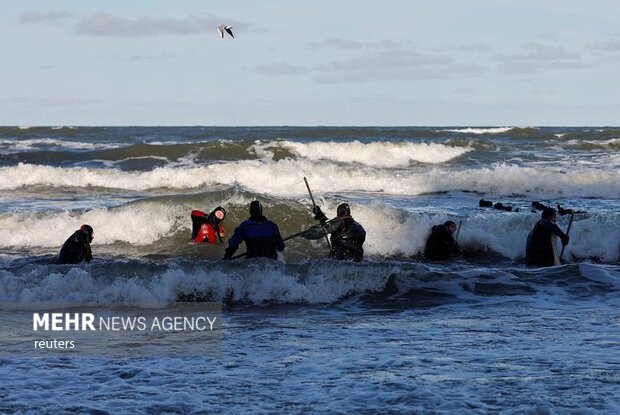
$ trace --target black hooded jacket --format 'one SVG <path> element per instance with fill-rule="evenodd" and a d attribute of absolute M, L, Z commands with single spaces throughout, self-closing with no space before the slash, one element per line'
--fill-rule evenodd
<path fill-rule="evenodd" d="M 358 262 L 362 260 L 364 252 L 363 245 L 365 241 L 366 233 L 363 227 L 350 216 L 341 216 L 328 221 L 324 214 L 321 212 L 316 218 L 321 221 L 322 226 L 316 225 L 308 230 L 304 236 L 307 239 L 319 239 L 324 237 L 326 233 L 331 235 L 330 240 L 332 247 L 329 257 L 340 260 L 349 260 Z"/>
<path fill-rule="evenodd" d="M 331 233 L 330 240 L 332 247 L 330 253 L 330 257 L 340 260 L 352 260 L 358 262 L 362 260 L 364 255 L 363 245 L 365 241 L 366 233 L 363 227 L 350 216 L 338 218 L 339 220 L 326 225 L 326 230 Z"/>
<path fill-rule="evenodd" d="M 529 234 L 527 238 L 526 253 L 526 257 L 528 265 L 542 267 L 555 265 L 553 247 L 551 239 L 552 234 L 559 236 L 564 244 L 568 243 L 568 238 L 564 232 L 554 223 L 548 219 L 540 219 Z"/>
<path fill-rule="evenodd" d="M 87 232 L 81 230 L 77 230 L 66 240 L 61 249 L 58 258 L 58 264 L 76 264 L 84 261 L 88 262 L 92 260 L 92 253 L 89 241 L 89 236 Z"/>
<path fill-rule="evenodd" d="M 431 233 L 427 240 L 425 248 L 424 255 L 427 260 L 438 261 L 443 261 L 452 259 L 456 254 L 458 246 L 453 237 L 446 226 L 444 224 L 433 226 Z"/>

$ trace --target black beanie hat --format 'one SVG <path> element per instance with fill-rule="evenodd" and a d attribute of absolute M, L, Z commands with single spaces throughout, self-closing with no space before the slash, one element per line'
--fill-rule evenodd
<path fill-rule="evenodd" d="M 351 215 L 349 203 L 341 203 L 337 208 L 337 216 L 340 217 L 349 216 Z"/>
<path fill-rule="evenodd" d="M 263 215 L 263 211 L 261 203 L 257 200 L 250 202 L 249 212 L 251 217 L 261 216 Z"/>
<path fill-rule="evenodd" d="M 90 225 L 84 224 L 80 227 L 80 230 L 88 234 L 88 241 L 89 243 L 92 242 L 94 235 L 93 236 L 94 231 L 92 227 Z"/>
<path fill-rule="evenodd" d="M 555 209 L 547 207 L 542 211 L 541 218 L 544 219 L 552 219 L 553 215 L 557 213 L 556 212 Z"/>
<path fill-rule="evenodd" d="M 92 227 L 89 225 L 85 224 L 81 226 L 80 229 L 81 230 L 89 234 L 90 235 L 92 235 L 94 231 Z"/>

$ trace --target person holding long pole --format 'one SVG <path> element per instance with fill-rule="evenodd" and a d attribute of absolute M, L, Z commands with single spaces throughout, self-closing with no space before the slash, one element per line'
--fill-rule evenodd
<path fill-rule="evenodd" d="M 337 208 L 337 217 L 329 220 L 319 207 L 315 203 L 306 178 L 304 178 L 313 204 L 313 211 L 315 218 L 320 224 L 310 228 L 303 233 L 302 237 L 310 240 L 324 238 L 327 240 L 330 248 L 329 257 L 340 260 L 361 261 L 364 253 L 363 246 L 366 236 L 366 231 L 359 223 L 355 221 L 351 215 L 350 207 L 348 203 L 342 203 Z M 327 234 L 331 234 L 331 238 L 327 239 Z"/>
<path fill-rule="evenodd" d="M 562 231 L 556 224 L 557 216 L 555 209 L 551 208 L 545 208 L 542 212 L 541 218 L 534 227 L 527 237 L 526 250 L 526 257 L 528 265 L 532 266 L 541 267 L 559 265 L 560 261 L 555 248 L 556 237 L 560 237 L 563 247 L 569 243 L 569 236 Z"/>

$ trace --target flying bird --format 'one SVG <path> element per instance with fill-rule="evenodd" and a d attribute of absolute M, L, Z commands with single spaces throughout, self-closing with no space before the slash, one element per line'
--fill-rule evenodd
<path fill-rule="evenodd" d="M 220 34 L 221 38 L 224 38 L 224 32 L 227 32 L 233 39 L 234 37 L 232 30 L 232 26 L 228 25 L 220 25 L 218 26 L 217 27 L 218 33 Z"/>

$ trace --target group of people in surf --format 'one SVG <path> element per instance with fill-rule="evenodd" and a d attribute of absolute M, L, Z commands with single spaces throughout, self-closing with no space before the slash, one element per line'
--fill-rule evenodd
<path fill-rule="evenodd" d="M 249 204 L 249 218 L 237 226 L 225 250 L 224 260 L 230 260 L 241 257 L 277 259 L 277 254 L 285 249 L 285 241 L 299 236 L 309 240 L 326 239 L 330 248 L 329 257 L 333 259 L 358 262 L 363 259 L 364 251 L 363 247 L 366 237 L 366 230 L 352 217 L 349 203 L 341 203 L 337 208 L 336 217 L 330 220 L 317 205 L 313 207 L 314 218 L 318 224 L 284 239 L 281 235 L 278 226 L 264 215 L 262 205 L 257 199 Z M 535 225 L 527 237 L 526 256 L 528 265 L 539 267 L 558 265 L 557 251 L 554 245 L 555 235 L 560 238 L 564 247 L 568 244 L 569 238 L 556 224 L 557 214 L 554 208 L 543 208 L 541 218 Z M 225 230 L 222 224 L 226 216 L 226 210 L 222 207 L 218 207 L 208 214 L 198 210 L 191 211 L 192 227 L 191 241 L 196 244 L 225 244 Z M 459 251 L 458 243 L 453 235 L 457 230 L 457 225 L 452 220 L 433 227 L 425 245 L 424 258 L 431 261 L 448 261 L 456 257 Z M 88 225 L 83 225 L 66 240 L 58 256 L 58 262 L 62 264 L 74 264 L 92 260 L 91 244 L 94 237 L 94 229 Z M 234 256 L 241 243 L 245 243 L 246 253 Z"/>
<path fill-rule="evenodd" d="M 320 223 L 285 239 L 281 235 L 277 224 L 267 218 L 263 212 L 263 205 L 256 199 L 249 204 L 249 218 L 241 223 L 235 230 L 225 251 L 224 260 L 230 260 L 238 257 L 253 258 L 261 257 L 273 259 L 277 259 L 277 253 L 285 250 L 285 240 L 300 237 L 310 240 L 321 239 L 330 235 L 329 241 L 330 249 L 329 257 L 340 260 L 361 261 L 363 257 L 363 246 L 366 236 L 366 232 L 362 226 L 352 218 L 349 204 L 345 203 L 340 204 L 337 209 L 337 216 L 330 221 L 318 206 L 313 207 L 314 218 Z M 221 223 L 226 215 L 224 208 L 218 207 L 208 214 L 198 211 L 192 211 L 192 242 L 197 243 L 223 243 L 224 229 Z M 245 243 L 246 252 L 236 257 L 234 255 L 241 243 Z"/>

